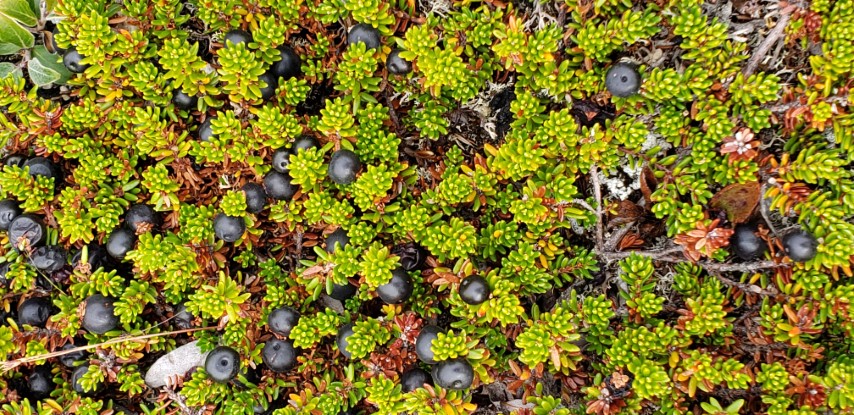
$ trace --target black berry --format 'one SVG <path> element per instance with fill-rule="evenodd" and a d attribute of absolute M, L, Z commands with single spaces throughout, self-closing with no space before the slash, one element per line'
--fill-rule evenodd
<path fill-rule="evenodd" d="M 814 258 L 817 253 L 817 249 L 818 243 L 815 237 L 802 230 L 798 230 L 790 233 L 784 236 L 782 242 L 788 256 L 795 262 L 805 262 Z"/>
<path fill-rule="evenodd" d="M 206 142 L 210 141 L 214 136 L 214 135 L 211 123 L 215 117 L 209 117 L 204 120 L 198 129 L 199 138 L 201 141 Z"/>
<path fill-rule="evenodd" d="M 95 385 L 95 390 L 89 391 L 84 390 L 82 383 L 82 379 L 84 375 L 88 372 L 90 365 L 86 364 L 76 368 L 72 374 L 71 382 L 73 390 L 77 393 L 82 395 L 86 395 L 90 393 L 96 393 L 103 389 L 103 384 L 99 383 Z"/>
<path fill-rule="evenodd" d="M 12 200 L 4 200 L 0 202 L 0 230 L 4 231 L 8 230 L 10 225 L 15 218 L 19 216 L 22 212 L 17 202 Z"/>
<path fill-rule="evenodd" d="M 22 246 L 27 246 L 33 248 L 39 246 L 44 242 L 46 230 L 44 225 L 40 219 L 33 215 L 29 214 L 23 214 L 18 216 L 10 223 L 8 231 L 9 240 L 11 241 L 14 248 L 17 249 Z"/>
<path fill-rule="evenodd" d="M 176 108 L 183 110 L 192 110 L 197 108 L 198 98 L 196 95 L 191 96 L 185 93 L 181 89 L 177 89 L 173 91 L 173 96 L 172 101 Z"/>
<path fill-rule="evenodd" d="M 756 229 L 748 225 L 737 225 L 730 239 L 730 244 L 733 248 L 733 252 L 740 258 L 744 260 L 751 260 L 760 256 L 766 251 L 767 245 L 760 237 L 756 235 Z"/>
<path fill-rule="evenodd" d="M 73 73 L 81 73 L 85 71 L 90 65 L 80 63 L 84 56 L 79 54 L 75 48 L 69 48 L 63 55 L 63 63 L 68 70 Z"/>
<path fill-rule="evenodd" d="M 236 29 L 230 31 L 225 34 L 224 38 L 224 42 L 227 47 L 230 43 L 234 45 L 241 43 L 247 43 L 252 42 L 253 39 L 251 33 L 240 29 Z"/>
<path fill-rule="evenodd" d="M 267 320 L 270 331 L 282 336 L 288 336 L 293 328 L 297 325 L 301 314 L 296 310 L 290 307 L 284 306 L 286 307 L 281 307 L 274 310 L 270 313 Z"/>
<path fill-rule="evenodd" d="M 229 216 L 223 213 L 220 213 L 215 216 L 213 223 L 214 231 L 216 237 L 228 243 L 232 243 L 240 239 L 246 231 L 246 225 L 244 219 L 240 217 Z"/>
<path fill-rule="evenodd" d="M 417 338 L 416 337 L 415 350 L 417 355 L 422 362 L 429 364 L 435 364 L 434 354 L 431 348 L 433 340 L 437 338 L 438 333 L 442 332 L 442 329 L 437 326 L 431 325 L 423 327 Z"/>
<path fill-rule="evenodd" d="M 426 260 L 427 252 L 420 245 L 413 243 L 406 243 L 404 244 L 396 245 L 391 252 L 399 257 L 399 261 L 404 270 L 409 271 L 414 271 L 422 268 Z"/>
<path fill-rule="evenodd" d="M 34 298 L 30 298 L 22 302 L 17 309 L 18 317 L 18 322 L 23 325 L 30 325 L 30 326 L 43 328 L 51 315 L 52 315 L 53 309 L 51 302 L 47 297 L 35 297 Z"/>
<path fill-rule="evenodd" d="M 331 254 L 335 252 L 338 247 L 342 248 L 348 245 L 350 240 L 348 234 L 343 228 L 339 228 L 331 233 L 326 237 L 326 251 Z"/>
<path fill-rule="evenodd" d="M 635 94 L 639 91 L 641 82 L 640 74 L 637 71 L 634 66 L 626 63 L 616 63 L 606 72 L 605 86 L 608 91 L 614 96 L 622 98 L 628 97 Z"/>
<path fill-rule="evenodd" d="M 328 175 L 332 181 L 338 184 L 345 185 L 353 183 L 356 179 L 357 174 L 361 168 L 361 164 L 357 155 L 350 150 L 342 149 L 335 152 L 331 158 L 328 169 Z"/>
<path fill-rule="evenodd" d="M 174 326 L 179 329 L 185 329 L 193 327 L 194 316 L 187 310 L 186 306 L 183 303 L 175 307 L 173 315 L 172 320 L 171 320 Z"/>
<path fill-rule="evenodd" d="M 262 357 L 263 363 L 269 367 L 273 372 L 284 372 L 292 368 L 296 363 L 296 351 L 290 341 L 276 339 L 272 339 L 265 343 L 262 353 Z"/>
<path fill-rule="evenodd" d="M 289 158 L 291 154 L 287 149 L 282 148 L 275 151 L 272 157 L 272 166 L 275 171 L 282 173 L 289 173 Z"/>
<path fill-rule="evenodd" d="M 108 238 L 106 244 L 106 249 L 110 256 L 119 260 L 123 260 L 126 254 L 132 250 L 133 250 L 136 240 L 136 236 L 133 231 L 126 228 L 120 228 L 115 230 L 114 230 Z"/>
<path fill-rule="evenodd" d="M 86 299 L 86 303 L 82 323 L 83 328 L 94 334 L 103 334 L 117 328 L 119 320 L 115 313 L 115 298 L 105 297 L 100 294 L 94 294 Z"/>
<path fill-rule="evenodd" d="M 460 283 L 459 290 L 459 294 L 462 300 L 468 304 L 473 305 L 477 305 L 486 301 L 492 292 L 487 281 L 484 277 L 477 275 L 473 275 L 466 278 Z"/>
<path fill-rule="evenodd" d="M 85 351 L 76 351 L 60 356 L 58 360 L 59 360 L 60 364 L 67 368 L 74 368 L 78 362 L 85 360 L 86 356 Z M 59 351 L 64 351 L 76 348 L 77 346 L 71 343 L 67 343 L 61 347 Z"/>
<path fill-rule="evenodd" d="M 474 378 L 474 372 L 472 366 L 467 360 L 460 358 L 456 358 L 440 362 L 432 368 L 432 376 L 435 384 L 445 389 L 458 390 L 466 389 L 472 386 Z"/>
<path fill-rule="evenodd" d="M 27 383 L 30 397 L 34 399 L 39 400 L 49 397 L 54 388 L 53 376 L 50 367 L 45 365 L 42 365 L 35 368 L 32 373 L 28 376 Z"/>
<path fill-rule="evenodd" d="M 421 388 L 426 384 L 431 386 L 433 383 L 430 374 L 419 368 L 413 368 L 401 374 L 400 382 L 404 393 L 410 392 L 416 389 Z"/>
<path fill-rule="evenodd" d="M 264 178 L 264 186 L 267 193 L 271 198 L 278 200 L 291 200 L 297 191 L 297 185 L 293 184 L 290 175 L 274 171 L 269 171 Z"/>
<path fill-rule="evenodd" d="M 160 218 L 153 208 L 144 204 L 134 204 L 129 209 L 126 215 L 125 221 L 132 230 L 138 234 L 147 232 L 152 229 L 160 225 Z"/>
<path fill-rule="evenodd" d="M 343 356 L 349 359 L 352 354 L 347 350 L 348 340 L 354 333 L 352 324 L 347 324 L 339 328 L 338 334 L 336 339 L 336 343 L 339 350 Z"/>
<path fill-rule="evenodd" d="M 18 167 L 22 166 L 25 161 L 24 157 L 20 155 L 10 155 L 4 160 L 3 164 L 9 166 L 18 166 Z"/>
<path fill-rule="evenodd" d="M 403 51 L 399 49 L 394 49 L 388 56 L 386 60 L 386 66 L 389 72 L 395 75 L 404 75 L 409 73 L 412 69 L 412 64 L 407 60 L 401 57 L 400 54 Z"/>
<path fill-rule="evenodd" d="M 361 42 L 365 44 L 367 49 L 374 49 L 380 47 L 380 35 L 377 29 L 367 24 L 360 23 L 353 26 L 349 31 L 347 40 L 349 45 Z"/>
<path fill-rule="evenodd" d="M 220 383 L 227 383 L 233 379 L 238 373 L 240 368 L 240 356 L 234 349 L 224 346 L 218 346 L 209 353 L 205 362 L 205 370 L 211 380 Z"/>
<path fill-rule="evenodd" d="M 300 58 L 293 49 L 288 46 L 283 45 L 278 48 L 280 55 L 280 60 L 274 63 L 271 68 L 274 75 L 287 80 L 299 75 L 301 71 L 301 62 Z"/>
<path fill-rule="evenodd" d="M 113 262 L 108 252 L 103 246 L 95 244 L 90 244 L 87 248 L 87 263 L 92 271 L 96 270 L 100 268 L 111 269 L 113 265 Z M 83 250 L 81 249 L 76 252 L 73 257 L 71 263 L 73 267 L 77 267 L 81 265 Z"/>
<path fill-rule="evenodd" d="M 57 179 L 59 177 L 60 171 L 56 164 L 44 157 L 34 157 L 29 159 L 24 163 L 24 167 L 28 167 L 30 176 L 37 177 L 35 176 L 40 176 Z"/>
<path fill-rule="evenodd" d="M 293 142 L 291 149 L 292 153 L 297 154 L 301 151 L 306 150 L 311 148 L 315 148 L 319 147 L 319 142 L 314 138 L 306 135 L 302 135 Z"/>
<path fill-rule="evenodd" d="M 342 285 L 333 284 L 332 290 L 329 296 L 334 299 L 343 302 L 353 297 L 358 291 L 357 287 L 356 287 L 351 284 L 347 283 Z"/>
<path fill-rule="evenodd" d="M 278 85 L 278 78 L 274 75 L 270 71 L 259 76 L 259 80 L 263 82 L 267 86 L 260 88 L 261 94 L 261 99 L 265 101 L 271 99 L 275 95 L 275 91 Z"/>
<path fill-rule="evenodd" d="M 245 194 L 247 206 L 247 211 L 254 214 L 260 213 L 265 208 L 267 195 L 263 187 L 256 183 L 247 183 L 242 188 Z"/>
<path fill-rule="evenodd" d="M 47 273 L 53 273 L 63 268 L 67 263 L 67 254 L 66 250 L 58 246 L 43 246 L 36 249 L 30 256 L 30 261 L 33 265 L 36 268 Z"/>
<path fill-rule="evenodd" d="M 392 271 L 392 279 L 387 283 L 379 286 L 376 291 L 379 297 L 387 304 L 397 304 L 402 302 L 409 298 L 413 290 L 413 283 L 411 278 L 403 268 L 399 267 Z"/>

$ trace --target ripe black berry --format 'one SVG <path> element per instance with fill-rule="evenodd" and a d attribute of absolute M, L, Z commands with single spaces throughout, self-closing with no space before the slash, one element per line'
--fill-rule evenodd
<path fill-rule="evenodd" d="M 83 56 L 79 54 L 75 48 L 69 48 L 63 55 L 63 63 L 68 70 L 73 73 L 81 73 L 85 71 L 89 66 L 88 64 L 82 64 L 81 61 L 83 58 Z"/>
<path fill-rule="evenodd" d="M 113 265 L 112 259 L 104 246 L 93 244 L 88 245 L 87 250 L 87 263 L 92 271 L 99 269 L 99 268 L 112 269 Z M 71 263 L 73 267 L 77 267 L 81 265 L 83 250 L 81 249 L 76 252 L 73 257 Z"/>
<path fill-rule="evenodd" d="M 216 237 L 228 243 L 232 243 L 240 239 L 246 231 L 246 225 L 244 219 L 240 217 L 229 216 L 223 213 L 220 213 L 215 216 L 213 223 L 214 231 Z"/>
<path fill-rule="evenodd" d="M 95 391 L 88 391 L 84 390 L 82 383 L 82 379 L 84 375 L 88 372 L 90 364 L 86 364 L 81 366 L 77 367 L 72 374 L 71 382 L 73 390 L 79 394 L 84 395 L 91 393 L 96 393 L 103 389 L 103 384 L 99 383 L 95 385 Z"/>
<path fill-rule="evenodd" d="M 238 373 L 240 368 L 240 356 L 234 349 L 224 346 L 218 346 L 209 353 L 205 362 L 205 370 L 211 380 L 220 383 L 227 383 L 233 379 Z"/>
<path fill-rule="evenodd" d="M 265 101 L 270 99 L 275 95 L 275 91 L 278 85 L 278 78 L 274 75 L 270 71 L 259 76 L 259 80 L 263 82 L 267 86 L 260 88 L 261 94 L 261 99 Z"/>
<path fill-rule="evenodd" d="M 361 168 L 361 164 L 357 155 L 350 150 L 342 149 L 335 152 L 331 158 L 328 169 L 328 175 L 332 181 L 338 184 L 345 185 L 353 183 L 356 179 L 357 174 Z"/>
<path fill-rule="evenodd" d="M 173 91 L 173 96 L 172 101 L 176 108 L 183 110 L 192 110 L 197 108 L 198 98 L 196 95 L 191 96 L 185 93 L 181 89 L 177 89 Z"/>
<path fill-rule="evenodd" d="M 392 271 L 392 279 L 387 283 L 379 286 L 376 291 L 379 297 L 387 304 L 397 304 L 402 302 L 409 298 L 413 290 L 413 283 L 411 278 L 403 268 L 399 267 Z"/>
<path fill-rule="evenodd" d="M 351 284 L 347 283 L 348 284 L 341 285 L 333 284 L 332 290 L 329 296 L 334 299 L 343 302 L 352 297 L 357 293 L 358 289 Z"/>
<path fill-rule="evenodd" d="M 179 329 L 185 329 L 193 327 L 194 316 L 187 310 L 186 306 L 183 303 L 175 307 L 172 320 L 171 320 L 174 326 Z"/>
<path fill-rule="evenodd" d="M 160 218 L 153 208 L 144 204 L 135 204 L 130 207 L 126 215 L 125 220 L 128 226 L 137 234 L 146 232 L 160 225 Z"/>
<path fill-rule="evenodd" d="M 284 306 L 274 310 L 269 314 L 267 322 L 269 327 L 272 332 L 282 336 L 288 336 L 293 328 L 297 325 L 301 314 L 296 310 L 290 307 Z"/>
<path fill-rule="evenodd" d="M 18 166 L 18 167 L 22 166 L 25 161 L 25 160 L 24 156 L 14 154 L 9 156 L 4 160 L 3 165 L 10 166 Z"/>
<path fill-rule="evenodd" d="M 48 297 L 33 297 L 22 302 L 17 309 L 18 315 L 18 322 L 23 325 L 25 324 L 30 326 L 43 328 L 51 315 L 52 315 L 53 309 L 51 302 Z"/>
<path fill-rule="evenodd" d="M 290 175 L 270 170 L 264 178 L 264 186 L 267 193 L 271 198 L 278 200 L 291 200 L 297 191 L 297 185 L 293 184 Z"/>
<path fill-rule="evenodd" d="M 301 151 L 313 148 L 319 147 L 318 141 L 314 138 L 306 135 L 302 135 L 293 142 L 291 149 L 292 153 L 297 154 Z"/>
<path fill-rule="evenodd" d="M 403 51 L 400 49 L 394 49 L 388 56 L 386 60 L 386 66 L 389 72 L 395 75 L 404 75 L 412 71 L 412 64 L 407 60 L 401 57 L 400 54 Z"/>
<path fill-rule="evenodd" d="M 106 244 L 106 249 L 110 256 L 119 260 L 123 260 L 126 254 L 132 250 L 133 250 L 136 240 L 136 236 L 133 231 L 126 228 L 120 228 L 115 230 L 114 230 L 108 238 Z"/>
<path fill-rule="evenodd" d="M 416 389 L 421 388 L 426 384 L 429 385 L 433 384 L 430 374 L 419 368 L 413 368 L 401 374 L 400 383 L 404 393 L 410 392 Z"/>
<path fill-rule="evenodd" d="M 4 200 L 0 202 L 0 230 L 7 231 L 12 221 L 22 213 L 18 203 L 12 200 Z"/>
<path fill-rule="evenodd" d="M 106 297 L 100 294 L 95 294 L 87 298 L 82 321 L 82 327 L 91 333 L 96 334 L 103 334 L 114 329 L 118 326 L 119 320 L 115 313 L 114 298 Z"/>
<path fill-rule="evenodd" d="M 802 230 L 798 230 L 790 233 L 784 236 L 782 242 L 788 256 L 795 262 L 805 262 L 814 258 L 817 253 L 818 242 L 813 236 Z"/>
<path fill-rule="evenodd" d="M 265 208 L 267 195 L 263 187 L 256 183 L 247 183 L 242 188 L 245 194 L 247 206 L 247 211 L 254 214 L 260 213 Z"/>
<path fill-rule="evenodd" d="M 224 42 L 227 47 L 230 43 L 234 45 L 241 43 L 247 43 L 252 42 L 253 39 L 251 33 L 240 29 L 236 29 L 230 31 L 225 34 L 224 38 Z"/>
<path fill-rule="evenodd" d="M 365 43 L 367 49 L 374 49 L 380 47 L 380 34 L 373 26 L 361 23 L 353 26 L 349 31 L 347 40 L 349 46 L 359 42 Z"/>
<path fill-rule="evenodd" d="M 459 290 L 459 294 L 462 300 L 468 304 L 473 305 L 477 305 L 486 301 L 492 292 L 487 281 L 484 277 L 477 275 L 473 275 L 466 278 L 460 283 Z"/>
<path fill-rule="evenodd" d="M 60 171 L 58 167 L 50 160 L 44 157 L 34 157 L 29 159 L 24 163 L 24 167 L 28 167 L 30 176 L 40 176 L 57 179 L 59 177 Z"/>
<path fill-rule="evenodd" d="M 44 243 L 46 230 L 44 225 L 40 219 L 33 215 L 29 214 L 23 214 L 18 216 L 10 223 L 8 231 L 9 239 L 15 249 L 17 249 L 22 246 L 26 246 L 34 248 Z"/>
<path fill-rule="evenodd" d="M 441 361 L 433 367 L 432 374 L 435 384 L 445 389 L 458 390 L 467 389 L 472 385 L 474 378 L 474 372 L 472 366 L 467 360 L 460 358 Z"/>
<path fill-rule="evenodd" d="M 348 234 L 343 228 L 339 228 L 331 233 L 326 237 L 326 251 L 331 254 L 335 252 L 337 248 L 342 248 L 348 245 L 350 240 Z"/>
<path fill-rule="evenodd" d="M 282 173 L 289 173 L 289 165 L 290 163 L 289 158 L 291 154 L 288 150 L 284 148 L 280 148 L 273 153 L 272 160 L 272 166 L 275 171 Z"/>
<path fill-rule="evenodd" d="M 336 339 L 336 343 L 339 350 L 343 356 L 349 359 L 352 354 L 347 350 L 348 340 L 354 333 L 352 324 L 347 324 L 339 328 L 338 334 Z"/>
<path fill-rule="evenodd" d="M 82 361 L 86 358 L 86 353 L 83 351 L 76 351 L 60 356 L 59 359 L 60 364 L 67 368 L 72 368 L 76 367 L 76 363 Z M 67 343 L 61 347 L 59 351 L 64 351 L 76 348 L 77 346 L 71 343 Z"/>
<path fill-rule="evenodd" d="M 406 243 L 394 246 L 391 251 L 391 252 L 399 257 L 399 261 L 404 270 L 409 271 L 414 271 L 420 269 L 425 264 L 427 253 L 420 245 L 413 243 Z"/>
<path fill-rule="evenodd" d="M 733 252 L 740 258 L 744 260 L 751 260 L 761 256 L 765 251 L 768 245 L 761 238 L 756 235 L 756 229 L 748 225 L 737 225 L 730 239 L 730 244 L 733 248 Z"/>
<path fill-rule="evenodd" d="M 269 367 L 273 371 L 278 373 L 287 371 L 293 367 L 296 363 L 296 351 L 293 346 L 292 342 L 284 340 L 272 339 L 265 343 L 262 353 L 262 357 L 263 363 Z"/>
<path fill-rule="evenodd" d="M 201 141 L 206 142 L 210 141 L 214 136 L 212 128 L 211 121 L 216 117 L 209 117 L 204 120 L 198 129 L 199 138 Z"/>
<path fill-rule="evenodd" d="M 605 87 L 614 96 L 622 98 L 628 97 L 635 94 L 639 91 L 641 82 L 640 75 L 637 71 L 634 66 L 626 63 L 616 63 L 606 72 Z"/>
<path fill-rule="evenodd" d="M 61 247 L 53 245 L 55 246 L 43 246 L 36 249 L 30 256 L 30 261 L 33 265 L 36 268 L 47 273 L 53 273 L 63 268 L 67 262 L 67 251 Z"/>
<path fill-rule="evenodd" d="M 301 62 L 300 58 L 293 49 L 288 46 L 283 45 L 278 48 L 281 59 L 277 62 L 273 64 L 271 68 L 273 73 L 276 77 L 280 77 L 286 80 L 299 75 L 301 71 Z"/>
<path fill-rule="evenodd" d="M 46 365 L 42 365 L 35 368 L 29 376 L 27 380 L 28 388 L 30 397 L 36 400 L 40 400 L 49 397 L 54 388 L 53 376 L 50 367 Z"/>
<path fill-rule="evenodd" d="M 416 337 L 415 350 L 417 355 L 422 362 L 429 364 L 435 364 L 434 354 L 431 348 L 433 340 L 437 338 L 438 333 L 442 332 L 442 329 L 437 326 L 431 325 L 423 327 L 417 338 Z"/>

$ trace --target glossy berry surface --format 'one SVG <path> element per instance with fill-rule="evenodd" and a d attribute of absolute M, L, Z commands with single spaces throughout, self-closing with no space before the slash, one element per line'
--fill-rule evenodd
<path fill-rule="evenodd" d="M 437 339 L 437 334 L 444 331 L 437 326 L 431 325 L 424 326 L 416 339 L 415 346 L 415 350 L 418 357 L 422 362 L 429 364 L 435 364 L 434 353 L 431 348 L 433 340 Z"/>
<path fill-rule="evenodd" d="M 106 249 L 110 256 L 119 260 L 123 260 L 126 254 L 133 249 L 136 241 L 136 235 L 130 230 L 126 228 L 120 228 L 113 231 L 108 238 L 106 244 Z"/>
<path fill-rule="evenodd" d="M 340 327 L 336 339 L 336 343 L 339 350 L 341 354 L 345 357 L 349 359 L 352 355 L 347 349 L 348 341 L 349 337 L 353 335 L 354 333 L 352 324 L 347 324 Z"/>
<path fill-rule="evenodd" d="M 347 41 L 349 46 L 358 43 L 364 43 L 367 49 L 374 49 L 379 47 L 381 42 L 380 37 L 380 33 L 373 26 L 366 24 L 360 23 L 353 26 L 349 31 Z"/>
<path fill-rule="evenodd" d="M 198 98 L 197 96 L 191 96 L 185 93 L 181 89 L 177 89 L 173 91 L 172 102 L 176 108 L 183 110 L 193 110 L 197 108 Z"/>
<path fill-rule="evenodd" d="M 312 148 L 316 148 L 320 146 L 318 141 L 314 138 L 306 135 L 302 135 L 295 140 L 292 145 L 291 150 L 292 154 L 296 154 L 301 151 L 306 150 Z"/>
<path fill-rule="evenodd" d="M 463 279 L 459 287 L 459 294 L 462 300 L 468 304 L 473 305 L 477 305 L 486 301 L 492 292 L 487 281 L 484 277 L 477 275 L 473 275 Z"/>
<path fill-rule="evenodd" d="M 84 329 L 94 334 L 103 334 L 117 328 L 119 322 L 119 318 L 115 313 L 115 299 L 110 297 L 106 297 L 100 294 L 94 294 L 86 299 L 86 303 L 81 324 Z"/>
<path fill-rule="evenodd" d="M 252 42 L 253 39 L 251 33 L 240 29 L 236 29 L 230 31 L 226 33 L 223 40 L 226 47 L 230 45 L 228 44 L 234 45 L 242 43 L 247 43 Z"/>
<path fill-rule="evenodd" d="M 293 49 L 285 45 L 278 47 L 280 58 L 277 62 L 273 63 L 272 67 L 273 74 L 277 77 L 283 78 L 285 80 L 298 76 L 301 72 L 301 60 L 298 54 Z"/>
<path fill-rule="evenodd" d="M 0 202 L 0 231 L 7 231 L 12 221 L 22 213 L 20 208 L 18 202 L 11 200 L 4 200 Z"/>
<path fill-rule="evenodd" d="M 198 131 L 199 139 L 204 142 L 210 141 L 214 136 L 212 127 L 211 122 L 215 117 L 210 117 L 205 119 L 201 124 Z"/>
<path fill-rule="evenodd" d="M 43 246 L 36 249 L 30 256 L 30 262 L 35 268 L 47 273 L 52 273 L 61 269 L 67 264 L 67 253 L 65 249 L 59 246 L 51 245 L 53 246 Z"/>
<path fill-rule="evenodd" d="M 263 187 L 256 183 L 247 183 L 241 188 L 245 194 L 247 206 L 247 211 L 254 214 L 260 213 L 265 208 L 267 195 Z"/>
<path fill-rule="evenodd" d="M 344 247 L 348 245 L 350 240 L 348 234 L 343 228 L 339 228 L 327 236 L 325 241 L 326 245 L 326 251 L 329 253 L 333 253 L 339 248 Z"/>
<path fill-rule="evenodd" d="M 42 177 L 58 179 L 60 172 L 59 168 L 50 160 L 44 157 L 34 157 L 25 161 L 23 166 L 28 168 L 30 176 L 42 176 Z"/>
<path fill-rule="evenodd" d="M 62 58 L 64 66 L 72 73 L 81 73 L 85 71 L 88 67 L 90 66 L 82 63 L 83 56 L 79 54 L 75 48 L 71 48 L 66 50 Z"/>
<path fill-rule="evenodd" d="M 209 353 L 205 361 L 205 370 L 210 379 L 218 383 L 228 383 L 238 374 L 240 367 L 240 357 L 237 351 L 229 347 L 223 346 L 218 346 Z"/>
<path fill-rule="evenodd" d="M 41 219 L 31 214 L 23 214 L 16 217 L 9 225 L 8 234 L 9 239 L 15 249 L 22 245 L 29 247 L 36 247 L 41 245 L 45 239 L 46 229 Z"/>
<path fill-rule="evenodd" d="M 96 393 L 104 388 L 102 383 L 97 384 L 95 391 L 86 391 L 83 387 L 82 380 L 84 375 L 88 372 L 90 364 L 86 364 L 76 368 L 72 374 L 71 381 L 72 389 L 79 394 L 83 395 L 87 395 L 92 393 Z"/>
<path fill-rule="evenodd" d="M 285 306 L 273 310 L 269 315 L 267 321 L 270 331 L 282 336 L 288 336 L 293 328 L 299 323 L 300 313 L 296 310 L 290 307 Z"/>
<path fill-rule="evenodd" d="M 357 155 L 350 150 L 342 149 L 335 152 L 331 158 L 328 169 L 328 177 L 334 182 L 341 185 L 347 185 L 352 183 L 356 180 L 356 176 L 361 168 L 361 163 Z"/>
<path fill-rule="evenodd" d="M 329 295 L 330 297 L 339 301 L 343 302 L 353 297 L 359 289 L 351 284 L 347 283 L 342 285 L 334 284 L 331 292 Z"/>
<path fill-rule="evenodd" d="M 606 72 L 605 85 L 606 89 L 614 96 L 622 98 L 628 97 L 635 94 L 639 91 L 641 83 L 640 75 L 637 71 L 634 66 L 626 63 L 616 63 Z"/>
<path fill-rule="evenodd" d="M 172 323 L 176 328 L 181 329 L 185 329 L 193 327 L 193 322 L 195 318 L 189 311 L 183 303 L 175 307 L 172 319 L 171 318 Z"/>
<path fill-rule="evenodd" d="M 291 177 L 287 174 L 274 171 L 269 171 L 264 178 L 264 187 L 269 197 L 278 200 L 291 200 L 297 191 L 298 186 L 292 183 Z"/>
<path fill-rule="evenodd" d="M 128 210 L 125 219 L 126 223 L 134 232 L 139 233 L 146 232 L 160 225 L 160 218 L 156 211 L 150 206 L 143 204 L 133 204 Z"/>
<path fill-rule="evenodd" d="M 58 359 L 61 365 L 67 368 L 72 368 L 76 367 L 78 362 L 85 360 L 86 356 L 86 352 L 82 351 L 77 351 L 62 355 Z M 64 345 L 60 348 L 60 351 L 65 351 L 73 349 L 79 346 L 69 342 Z"/>
<path fill-rule="evenodd" d="M 229 216 L 223 213 L 218 213 L 215 217 L 213 223 L 214 233 L 217 238 L 228 243 L 232 243 L 240 239 L 246 231 L 246 225 L 244 219 L 240 217 Z"/>
<path fill-rule="evenodd" d="M 266 73 L 261 75 L 259 79 L 265 86 L 260 88 L 261 94 L 261 99 L 265 101 L 271 99 L 275 95 L 275 91 L 278 85 L 278 78 L 270 72 Z"/>
<path fill-rule="evenodd" d="M 468 389 L 472 385 L 474 378 L 474 372 L 472 366 L 467 360 L 460 358 L 441 361 L 432 368 L 432 376 L 435 384 L 445 389 L 456 390 Z"/>
<path fill-rule="evenodd" d="M 737 256 L 743 260 L 752 260 L 761 256 L 767 249 L 767 244 L 756 233 L 756 228 L 748 225 L 737 225 L 733 234 L 730 238 L 730 245 Z"/>
<path fill-rule="evenodd" d="M 272 160 L 271 164 L 274 170 L 281 173 L 288 173 L 289 169 L 291 152 L 286 149 L 282 148 L 277 150 L 273 153 Z"/>
<path fill-rule="evenodd" d="M 426 261 L 427 253 L 425 249 L 419 245 L 414 243 L 406 243 L 397 245 L 392 248 L 391 252 L 399 257 L 399 261 L 403 269 L 407 271 L 413 271 L 421 269 Z"/>
<path fill-rule="evenodd" d="M 296 360 L 297 353 L 293 346 L 292 342 L 286 340 L 272 339 L 265 343 L 262 352 L 262 359 L 264 364 L 274 372 L 284 372 L 294 367 Z"/>
<path fill-rule="evenodd" d="M 796 262 L 805 262 L 811 260 L 816 256 L 818 243 L 816 239 L 810 234 L 802 230 L 792 232 L 784 236 L 782 240 L 783 246 L 789 258 Z"/>
<path fill-rule="evenodd" d="M 55 386 L 50 367 L 44 365 L 36 367 L 28 377 L 27 380 L 28 391 L 31 398 L 39 400 L 49 397 Z"/>
<path fill-rule="evenodd" d="M 403 373 L 400 378 L 400 383 L 402 387 L 402 391 L 405 393 L 410 392 L 416 389 L 421 388 L 426 384 L 429 385 L 433 385 L 431 375 L 427 372 L 419 368 L 413 368 Z"/>
<path fill-rule="evenodd" d="M 403 75 L 407 74 L 412 71 L 412 64 L 407 60 L 401 57 L 400 54 L 403 51 L 399 49 L 394 49 L 389 54 L 386 60 L 386 65 L 388 72 L 397 75 Z"/>
<path fill-rule="evenodd" d="M 409 298 L 413 290 L 413 283 L 411 278 L 404 269 L 399 267 L 392 271 L 392 279 L 387 283 L 379 286 L 376 291 L 381 300 L 388 304 L 397 304 L 402 302 Z"/>
<path fill-rule="evenodd" d="M 18 322 L 23 325 L 30 325 L 30 326 L 43 328 L 52 314 L 53 312 L 53 307 L 49 298 L 45 297 L 33 297 L 24 301 L 19 305 L 17 310 L 18 314 Z"/>

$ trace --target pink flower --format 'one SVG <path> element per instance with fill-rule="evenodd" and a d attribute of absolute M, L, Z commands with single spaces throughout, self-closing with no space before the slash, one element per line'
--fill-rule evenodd
<path fill-rule="evenodd" d="M 759 140 L 754 140 L 755 136 L 748 128 L 741 128 L 735 135 L 724 139 L 724 143 L 721 147 L 720 154 L 728 154 L 732 160 L 748 160 L 753 158 L 758 154 L 757 150 L 760 144 Z"/>

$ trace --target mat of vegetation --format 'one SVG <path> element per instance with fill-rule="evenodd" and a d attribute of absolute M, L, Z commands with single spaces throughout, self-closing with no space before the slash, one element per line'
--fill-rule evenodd
<path fill-rule="evenodd" d="M 850 90 L 854 83 L 854 0 L 779 1 L 775 0 L 0 0 L 0 200 L 0 411 L 4 414 L 286 415 L 391 414 L 750 414 L 797 415 L 854 413 L 854 127 Z"/>

